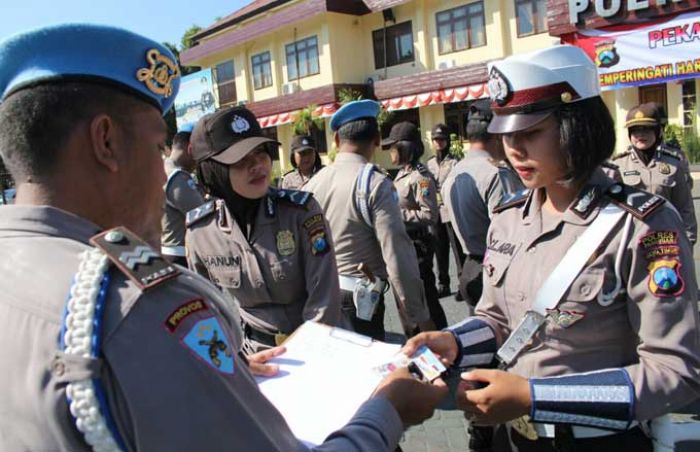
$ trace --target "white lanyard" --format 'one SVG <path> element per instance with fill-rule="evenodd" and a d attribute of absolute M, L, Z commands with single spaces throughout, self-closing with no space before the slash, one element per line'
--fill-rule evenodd
<path fill-rule="evenodd" d="M 610 204 L 601 210 L 596 218 L 570 248 L 557 266 L 537 292 L 534 304 L 498 351 L 497 355 L 499 359 L 505 366 L 509 365 L 521 352 L 546 320 L 548 310 L 556 308 L 564 294 L 581 271 L 595 251 L 624 216 L 626 212 L 615 204 Z"/>

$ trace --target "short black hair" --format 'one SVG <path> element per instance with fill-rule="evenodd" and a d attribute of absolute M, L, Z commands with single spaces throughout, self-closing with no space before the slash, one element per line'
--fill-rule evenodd
<path fill-rule="evenodd" d="M 561 106 L 554 114 L 559 123 L 560 133 L 560 149 L 564 155 L 567 168 L 567 179 L 573 181 L 585 181 L 590 177 L 597 167 L 610 158 L 615 148 L 616 137 L 613 119 L 607 107 L 600 96 Z"/>
<path fill-rule="evenodd" d="M 417 143 L 413 141 L 398 141 L 391 146 L 392 148 L 396 148 L 400 155 L 403 164 L 405 159 L 412 165 L 416 165 L 419 161 L 424 152 L 424 147 L 422 142 Z"/>
<path fill-rule="evenodd" d="M 487 130 L 488 128 L 489 122 L 482 120 L 474 119 L 467 121 L 466 127 L 466 134 L 468 141 L 473 142 L 480 142 L 485 143 L 490 139 L 491 135 Z"/>
<path fill-rule="evenodd" d="M 172 149 L 186 150 L 190 142 L 191 136 L 191 132 L 179 132 L 174 135 L 172 142 Z"/>
<path fill-rule="evenodd" d="M 379 135 L 379 129 L 377 121 L 375 118 L 362 118 L 342 125 L 337 131 L 340 141 L 348 141 L 353 143 L 366 145 L 372 143 Z"/>
<path fill-rule="evenodd" d="M 40 178 L 50 173 L 59 158 L 59 152 L 75 129 L 76 124 L 100 113 L 108 114 L 118 121 L 128 121 L 129 113 L 140 104 L 146 104 L 135 97 L 113 87 L 98 83 L 81 81 L 64 82 L 43 84 L 21 90 L 11 95 L 0 104 L 0 154 L 13 177 L 19 182 L 29 177 Z"/>

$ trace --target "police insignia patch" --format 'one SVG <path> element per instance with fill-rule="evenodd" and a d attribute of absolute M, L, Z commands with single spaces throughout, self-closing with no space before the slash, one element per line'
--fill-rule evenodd
<path fill-rule="evenodd" d="M 234 374 L 234 361 L 230 342 L 218 319 L 214 317 L 210 317 L 198 321 L 186 335 L 182 338 L 182 343 L 199 358 L 218 371 L 227 374 Z"/>
<path fill-rule="evenodd" d="M 278 253 L 282 256 L 289 256 L 295 253 L 296 248 L 295 239 L 293 233 L 289 230 L 282 230 L 277 233 L 276 238 L 276 242 Z"/>
<path fill-rule="evenodd" d="M 320 229 L 310 234 L 311 244 L 311 252 L 315 255 L 323 254 L 329 250 L 329 246 L 328 242 L 326 238 L 326 233 L 324 229 Z"/>
<path fill-rule="evenodd" d="M 650 263 L 647 268 L 649 272 L 649 280 L 648 285 L 650 292 L 658 297 L 666 298 L 667 297 L 675 297 L 681 295 L 684 290 L 684 282 L 679 272 L 681 264 L 677 258 L 666 258 L 664 259 L 659 259 Z"/>
<path fill-rule="evenodd" d="M 671 173 L 671 169 L 669 165 L 665 163 L 661 163 L 659 169 L 660 173 L 666 175 L 670 174 Z"/>
<path fill-rule="evenodd" d="M 202 299 L 195 299 L 184 304 L 175 309 L 168 317 L 165 322 L 165 325 L 169 332 L 173 333 L 187 318 L 199 312 L 205 312 L 209 309 Z"/>
<path fill-rule="evenodd" d="M 180 74 L 178 65 L 165 55 L 161 54 L 159 50 L 154 48 L 149 50 L 146 55 L 146 58 L 151 67 L 139 69 L 136 75 L 137 79 L 142 82 L 153 92 L 167 98 L 172 95 L 173 91 L 172 83 Z"/>
<path fill-rule="evenodd" d="M 547 309 L 547 312 L 552 321 L 558 325 L 563 328 L 568 328 L 583 318 L 584 318 L 585 314 L 581 312 L 575 311 L 569 311 L 557 309 Z"/>

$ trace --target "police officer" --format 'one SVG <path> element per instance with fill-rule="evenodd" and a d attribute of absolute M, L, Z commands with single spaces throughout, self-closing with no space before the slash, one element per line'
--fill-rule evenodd
<path fill-rule="evenodd" d="M 244 107 L 232 107 L 206 116 L 197 123 L 192 136 L 193 155 L 198 163 L 198 176 L 214 199 L 188 214 L 187 226 L 188 260 L 191 268 L 209 279 L 237 299 L 244 328 L 246 352 L 252 353 L 278 345 L 304 321 L 313 320 L 336 326 L 340 318 L 339 290 L 336 263 L 327 223 L 319 206 L 310 193 L 270 188 L 269 181 L 272 165 L 272 152 L 270 147 L 279 144 L 263 136 L 255 115 Z"/>
<path fill-rule="evenodd" d="M 0 43 L 0 154 L 18 183 L 17 205 L 0 208 L 0 244 L 6 256 L 18 257 L 0 262 L 0 332 L 3 368 L 0 376 L 0 450 L 128 450 L 132 451 L 251 450 L 281 451 L 305 450 L 279 413 L 261 393 L 239 353 L 240 328 L 230 315 L 233 302 L 213 286 L 187 270 L 173 266 L 151 247 L 159 245 L 165 176 L 160 155 L 168 133 L 161 115 L 171 107 L 179 88 L 179 71 L 174 55 L 161 44 L 124 30 L 101 26 L 73 24 L 46 28 L 17 35 Z M 390 376 L 350 422 L 315 450 L 394 450 L 404 426 L 417 423 L 428 417 L 444 391 L 409 378 L 405 369 Z"/>
<path fill-rule="evenodd" d="M 280 188 L 285 189 L 301 189 L 311 177 L 319 171 L 323 166 L 313 138 L 308 135 L 297 135 L 292 139 L 290 158 L 290 163 L 294 169 L 284 174 L 280 182 Z"/>
<path fill-rule="evenodd" d="M 488 128 L 491 133 L 504 134 L 505 154 L 530 192 L 494 208 L 485 260 L 484 293 L 474 315 L 444 332 L 417 336 L 406 349 L 411 352 L 423 342 L 460 367 L 488 367 L 497 355 L 501 370 L 479 369 L 464 373 L 462 408 L 476 424 L 498 424 L 493 445 L 493 451 L 652 450 L 652 441 L 638 424 L 681 407 L 696 398 L 700 389 L 700 341 L 698 329 L 697 290 L 692 249 L 676 211 L 663 197 L 617 182 L 606 175 L 600 165 L 612 154 L 615 143 L 614 123 L 600 96 L 596 67 L 583 51 L 573 46 L 559 46 L 512 57 L 490 64 L 489 90 L 495 115 Z M 486 386 L 477 390 L 474 383 Z"/>
<path fill-rule="evenodd" d="M 204 203 L 204 193 L 191 175 L 196 165 L 191 153 L 190 138 L 193 127 L 193 124 L 186 124 L 180 128 L 173 138 L 171 154 L 164 161 L 165 170 L 167 178 L 164 188 L 165 194 L 165 210 L 162 221 L 161 253 L 173 262 L 187 267 L 185 247 L 185 217 L 188 212 Z"/>
<path fill-rule="evenodd" d="M 493 210 L 506 197 L 511 196 L 524 188 L 518 177 L 504 161 L 503 145 L 499 135 L 490 134 L 487 129 L 493 116 L 489 100 L 478 100 L 470 106 L 465 130 L 471 147 L 464 158 L 458 163 L 443 185 L 443 197 L 456 235 L 466 255 L 460 275 L 460 291 L 467 302 L 474 307 L 479 300 L 482 292 L 482 264 L 486 249 L 486 234 L 490 224 Z"/>
<path fill-rule="evenodd" d="M 323 169 L 304 187 L 318 199 L 328 219 L 334 240 L 339 274 L 343 310 L 351 320 L 356 331 L 380 340 L 384 338 L 384 295 L 387 280 L 392 286 L 399 309 L 407 323 L 403 328 L 411 332 L 417 324 L 422 330 L 434 329 L 426 303 L 415 251 L 405 229 L 395 190 L 391 180 L 375 166 L 369 163 L 381 141 L 376 118 L 379 111 L 379 103 L 369 100 L 348 102 L 333 115 L 330 125 L 335 134 L 338 151 L 334 164 Z M 379 294 L 373 316 L 367 320 L 358 317 L 353 294 L 360 288 L 363 278 L 375 280 L 372 286 L 373 291 L 378 290 Z M 362 264 L 368 269 L 367 275 L 357 268 Z"/>
<path fill-rule="evenodd" d="M 655 103 L 645 103 L 632 108 L 627 115 L 625 126 L 628 130 L 629 137 L 631 144 L 627 150 L 613 157 L 612 161 L 619 167 L 618 171 L 624 183 L 665 197 L 681 214 L 689 240 L 694 244 L 697 238 L 697 225 L 692 194 L 693 180 L 690 174 L 688 161 L 682 150 L 671 146 L 663 141 L 663 125 L 665 117 L 662 107 Z"/>
<path fill-rule="evenodd" d="M 400 208 L 406 230 L 413 243 L 418 260 L 419 269 L 431 318 L 438 329 L 446 328 L 447 324 L 445 313 L 440 303 L 433 270 L 434 240 L 430 230 L 439 222 L 439 214 L 435 180 L 430 172 L 419 160 L 424 150 L 419 130 L 413 123 L 406 121 L 397 123 L 392 127 L 389 137 L 382 141 L 382 147 L 389 148 L 392 163 L 400 168 L 394 180 L 394 185 L 398 195 Z"/>
<path fill-rule="evenodd" d="M 461 267 L 464 257 L 461 247 L 455 240 L 447 209 L 441 195 L 441 189 L 448 176 L 458 161 L 450 152 L 450 134 L 447 126 L 441 123 L 434 126 L 431 132 L 432 148 L 436 154 L 425 163 L 437 184 L 437 195 L 439 207 L 439 220 L 433 228 L 436 244 L 435 248 L 438 271 L 438 293 L 441 298 L 451 295 L 449 269 L 449 250 L 451 246 L 459 269 Z"/>

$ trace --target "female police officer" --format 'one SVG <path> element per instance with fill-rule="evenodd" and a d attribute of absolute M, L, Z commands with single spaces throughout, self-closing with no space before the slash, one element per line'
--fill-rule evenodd
<path fill-rule="evenodd" d="M 433 270 L 434 242 L 430 230 L 439 220 L 436 183 L 431 174 L 419 160 L 425 150 L 417 127 L 412 122 L 399 122 L 392 127 L 389 137 L 382 141 L 382 146 L 390 148 L 392 163 L 401 167 L 394 181 L 406 230 L 414 245 L 418 259 L 420 274 L 422 280 L 431 317 L 437 328 L 441 329 L 447 326 L 446 316 L 440 304 Z"/>
<path fill-rule="evenodd" d="M 460 367 L 487 367 L 497 355 L 503 370 L 474 370 L 464 374 L 462 405 L 467 417 L 480 424 L 499 424 L 494 437 L 493 450 L 649 450 L 652 444 L 638 423 L 666 413 L 691 401 L 700 389 L 698 378 L 700 367 L 696 281 L 691 247 L 677 213 L 663 198 L 616 182 L 606 176 L 599 166 L 613 151 L 615 139 L 612 120 L 600 97 L 595 65 L 575 47 L 562 46 L 508 58 L 491 65 L 489 85 L 495 116 L 488 131 L 503 134 L 507 158 L 530 191 L 497 208 L 487 238 L 487 253 L 484 264 L 484 292 L 475 315 L 450 328 L 450 332 L 430 333 L 414 338 L 405 351 L 412 353 L 416 346 L 426 342 L 446 360 Z M 473 380 L 487 386 L 474 390 Z"/>
<path fill-rule="evenodd" d="M 262 136 L 256 117 L 245 108 L 237 107 L 222 110 L 200 119 L 192 134 L 193 155 L 197 161 L 199 179 L 213 197 L 217 198 L 188 213 L 187 251 L 190 267 L 230 293 L 238 300 L 245 336 L 244 347 L 248 353 L 275 346 L 307 319 L 336 325 L 339 318 L 339 289 L 335 259 L 325 218 L 319 206 L 309 193 L 268 188 L 272 161 L 270 147 L 278 143 Z"/>
<path fill-rule="evenodd" d="M 280 188 L 285 189 L 301 189 L 318 171 L 324 167 L 314 141 L 313 137 L 306 135 L 296 135 L 292 141 L 291 148 L 290 163 L 294 169 L 284 174 L 280 182 Z"/>

